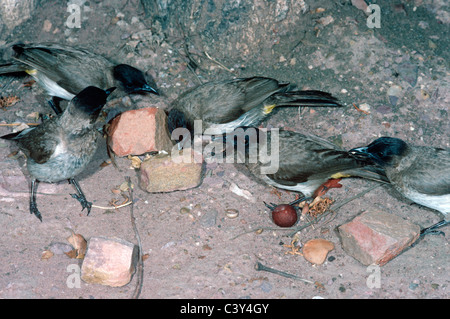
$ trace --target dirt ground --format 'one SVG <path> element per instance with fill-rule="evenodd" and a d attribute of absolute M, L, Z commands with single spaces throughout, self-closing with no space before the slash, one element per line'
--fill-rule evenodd
<path fill-rule="evenodd" d="M 449 103 L 449 3 L 443 0 L 377 1 L 381 9 L 380 28 L 368 28 L 366 14 L 347 1 L 247 1 L 186 1 L 181 7 L 177 1 L 115 1 L 70 1 L 81 6 L 81 28 L 70 28 L 64 24 L 70 15 L 60 1 L 41 1 L 29 20 L 0 36 L 0 47 L 15 42 L 57 42 L 82 46 L 121 62 L 137 66 L 153 76 L 162 94 L 131 97 L 136 107 L 158 106 L 165 109 L 180 93 L 202 81 L 260 75 L 291 82 L 304 89 L 318 89 L 330 92 L 341 100 L 345 107 L 337 109 L 280 109 L 263 125 L 286 128 L 322 136 L 348 149 L 365 144 L 380 136 L 395 136 L 416 144 L 448 148 L 450 144 Z M 327 298 L 449 298 L 449 238 L 442 236 L 429 236 L 381 268 L 379 285 L 373 288 L 367 281 L 373 272 L 343 251 L 335 228 L 361 213 L 374 208 L 395 214 L 422 226 L 433 224 L 443 218 L 438 213 L 400 199 L 388 186 L 380 187 L 340 208 L 333 216 L 301 231 L 298 236 L 302 244 L 313 238 L 325 238 L 336 245 L 323 265 L 312 265 L 301 256 L 286 254 L 291 237 L 272 223 L 264 202 L 290 202 L 296 194 L 282 191 L 279 199 L 271 187 L 257 183 L 231 164 L 208 164 L 203 183 L 195 189 L 169 193 L 150 194 L 139 189 L 137 175 L 127 158 L 118 158 L 119 168 L 100 165 L 108 158 L 103 140 L 93 164 L 78 179 L 88 199 L 98 206 L 110 206 L 111 199 L 124 200 L 112 192 L 130 176 L 134 186 L 134 212 L 146 259 L 141 298 L 240 298 L 244 299 Z M 115 288 L 81 282 L 78 288 L 68 286 L 69 266 L 81 262 L 58 253 L 48 260 L 41 260 L 42 252 L 57 243 L 66 243 L 71 230 L 88 238 L 95 236 L 114 236 L 136 243 L 128 206 L 115 211 L 95 207 L 88 218 L 70 194 L 75 190 L 68 183 L 40 184 L 37 202 L 43 217 L 43 223 L 29 213 L 29 183 L 23 155 L 10 155 L 16 148 L 6 141 L 0 141 L 0 298 L 130 298 L 136 285 L 136 275 L 125 287 Z M 38 86 L 24 87 L 28 77 L 0 77 L 0 96 L 17 96 L 20 100 L 14 105 L 0 111 L 0 123 L 33 122 L 32 112 L 50 113 L 44 92 Z M 338 203 L 375 184 L 366 180 L 347 179 L 342 181 L 343 188 L 331 190 L 327 195 Z M 316 282 L 310 284 L 255 269 L 256 262 Z M 252 194 L 249 199 L 237 195 L 230 190 L 232 183 Z M 226 216 L 226 209 L 237 209 L 240 215 L 233 220 Z M 12 127 L 0 126 L 0 135 L 11 133 Z M 180 212 L 184 206 L 191 209 L 191 215 Z M 354 103 L 366 112 L 357 111 Z"/>

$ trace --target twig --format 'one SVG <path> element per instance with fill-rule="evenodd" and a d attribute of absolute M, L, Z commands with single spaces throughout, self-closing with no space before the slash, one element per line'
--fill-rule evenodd
<path fill-rule="evenodd" d="M 288 278 L 302 281 L 307 283 L 314 284 L 314 282 L 304 279 L 293 274 L 285 273 L 287 272 L 282 271 L 272 268 L 268 267 L 264 265 L 259 262 L 257 262 L 255 266 L 255 270 L 260 271 L 265 271 L 282 276 Z"/>
<path fill-rule="evenodd" d="M 364 110 L 361 109 L 357 106 L 356 105 L 354 102 L 353 105 L 357 111 L 361 112 L 367 115 L 371 113 Z"/>
<path fill-rule="evenodd" d="M 107 207 L 102 206 L 92 205 L 92 207 L 105 210 L 113 210 L 128 206 L 129 205 L 133 204 L 133 202 L 131 200 L 123 204 L 115 206 Z"/>
<path fill-rule="evenodd" d="M 214 59 L 205 51 L 206 52 L 204 52 L 207 58 L 211 60 L 211 61 L 215 63 L 225 70 L 233 74 L 235 74 L 235 72 L 234 72 L 225 66 L 221 63 Z"/>
<path fill-rule="evenodd" d="M 141 241 L 138 230 L 136 224 L 134 213 L 134 206 L 135 205 L 131 205 L 130 212 L 131 223 L 133 227 L 138 245 L 138 252 L 137 277 L 136 286 L 133 294 L 131 299 L 138 299 L 140 294 L 142 290 L 143 282 L 143 273 L 142 246 Z M 131 203 L 133 204 L 134 201 L 133 196 L 133 191 L 130 177 L 126 176 L 125 178 L 128 184 L 129 198 Z"/>
<path fill-rule="evenodd" d="M 10 127 L 11 126 L 19 126 L 23 124 L 25 123 L 23 123 L 0 123 L 0 126 Z M 42 123 L 26 123 L 25 124 L 29 126 L 37 126 L 41 124 Z"/>
<path fill-rule="evenodd" d="M 358 198 L 363 196 L 374 189 L 381 186 L 383 184 L 377 184 L 361 192 L 356 195 L 345 200 L 341 202 L 331 206 L 328 211 L 318 216 L 314 219 L 309 222 L 302 225 L 296 228 L 284 228 L 264 227 L 260 227 L 255 230 L 247 231 L 237 235 L 231 238 L 230 240 L 233 240 L 237 238 L 246 234 L 253 233 L 259 230 L 263 230 L 286 231 L 294 231 L 286 236 L 292 237 L 298 232 L 318 222 L 329 215 L 334 214 L 336 210 L 337 210 L 348 203 Z"/>

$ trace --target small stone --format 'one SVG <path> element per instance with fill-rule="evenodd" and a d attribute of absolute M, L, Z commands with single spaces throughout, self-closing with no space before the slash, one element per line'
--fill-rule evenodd
<path fill-rule="evenodd" d="M 365 103 L 364 103 L 360 105 L 359 108 L 364 111 L 366 112 L 370 112 L 371 106 L 369 104 Z"/>
<path fill-rule="evenodd" d="M 409 288 L 411 290 L 415 290 L 419 285 L 416 283 L 410 283 Z"/>
<path fill-rule="evenodd" d="M 51 21 L 47 20 L 44 20 L 42 31 L 45 32 L 50 32 L 51 28 L 52 28 L 52 24 Z"/>
<path fill-rule="evenodd" d="M 126 111 L 113 119 L 108 129 L 108 144 L 115 155 L 120 157 L 130 155 L 141 155 L 148 152 L 165 150 L 170 151 L 173 145 L 167 127 L 167 115 L 160 109 L 151 107 L 142 109 Z"/>
<path fill-rule="evenodd" d="M 381 266 L 385 264 L 399 254 L 406 248 L 412 244 L 420 235 L 420 227 L 395 215 L 381 211 L 368 211 L 356 217 L 348 223 L 342 225 L 338 228 L 343 248 L 346 252 L 364 265 L 377 264 Z"/>
<path fill-rule="evenodd" d="M 409 62 L 405 62 L 398 65 L 397 70 L 399 74 L 400 77 L 407 82 L 413 87 L 416 85 L 418 76 L 418 65 Z"/>
<path fill-rule="evenodd" d="M 322 239 L 314 239 L 309 241 L 304 245 L 303 250 L 303 254 L 305 259 L 314 264 L 320 265 L 324 262 L 329 252 L 334 249 L 334 244 L 328 240 Z"/>
<path fill-rule="evenodd" d="M 265 281 L 264 280 L 260 286 L 261 290 L 266 293 L 268 293 L 272 290 L 273 286 L 269 282 Z"/>
<path fill-rule="evenodd" d="M 65 243 L 57 242 L 52 242 L 49 246 L 48 250 L 52 252 L 53 254 L 58 255 L 62 255 L 71 251 L 74 248 L 70 245 Z"/>
<path fill-rule="evenodd" d="M 367 7 L 368 7 L 367 3 L 363 0 L 351 0 L 352 5 L 356 7 L 356 8 L 365 12 L 366 12 Z"/>
<path fill-rule="evenodd" d="M 201 184 L 205 165 L 203 160 L 202 155 L 190 149 L 184 149 L 178 152 L 179 156 L 177 156 L 161 153 L 144 160 L 141 164 L 139 173 L 140 181 L 140 187 L 147 192 L 168 192 L 180 190 L 184 190 L 196 187 Z"/>
<path fill-rule="evenodd" d="M 318 23 L 323 25 L 325 26 L 333 22 L 334 22 L 334 18 L 330 15 L 329 16 L 323 17 L 317 20 Z"/>
<path fill-rule="evenodd" d="M 119 238 L 97 237 L 92 237 L 88 242 L 88 248 L 81 269 L 81 279 L 88 283 L 95 283 L 115 287 L 120 287 L 129 283 L 135 270 L 138 257 L 138 250 L 136 245 Z"/>
<path fill-rule="evenodd" d="M 397 85 L 393 85 L 387 90 L 388 100 L 389 98 L 389 103 L 394 106 L 398 103 L 399 99 L 403 96 L 402 90 L 403 91 L 402 87 L 401 87 Z"/>
<path fill-rule="evenodd" d="M 218 212 L 217 210 L 209 210 L 201 217 L 200 222 L 200 224 L 204 227 L 213 227 L 216 223 Z"/>

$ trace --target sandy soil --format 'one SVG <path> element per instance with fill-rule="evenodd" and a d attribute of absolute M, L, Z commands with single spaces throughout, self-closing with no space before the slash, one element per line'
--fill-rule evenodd
<path fill-rule="evenodd" d="M 224 33 L 199 33 L 200 24 L 184 25 L 184 31 L 148 19 L 138 1 L 91 1 L 84 9 L 81 29 L 71 29 L 63 25 L 69 14 L 66 6 L 57 1 L 46 1 L 38 6 L 32 18 L 10 32 L 0 34 L 0 44 L 4 45 L 15 41 L 49 41 L 80 45 L 143 69 L 154 77 L 163 96 L 140 96 L 131 98 L 137 107 L 156 106 L 164 108 L 184 90 L 200 82 L 187 66 L 186 47 L 199 66 L 197 73 L 202 81 L 259 75 L 272 77 L 297 84 L 299 88 L 321 89 L 335 94 L 346 106 L 340 109 L 283 109 L 276 112 L 264 125 L 289 128 L 322 136 L 347 148 L 356 147 L 383 135 L 396 136 L 416 144 L 449 148 L 449 38 L 444 33 L 449 23 L 447 7 L 440 1 L 399 1 L 395 7 L 388 1 L 377 1 L 382 9 L 381 29 L 369 29 L 366 24 L 366 15 L 346 1 L 306 1 L 310 10 L 269 24 L 231 20 L 229 13 L 225 26 L 216 24 L 210 30 Z M 134 211 L 145 255 L 142 298 L 312 298 L 318 296 L 325 298 L 449 298 L 448 256 L 450 251 L 448 237 L 429 236 L 381 268 L 379 288 L 372 288 L 367 283 L 371 271 L 343 251 L 335 228 L 362 212 L 374 208 L 390 212 L 423 226 L 431 225 L 442 218 L 436 212 L 411 204 L 395 195 L 390 187 L 380 187 L 340 208 L 333 217 L 301 231 L 299 237 L 301 244 L 313 238 L 324 238 L 334 243 L 335 247 L 324 264 L 315 267 L 299 255 L 286 254 L 291 238 L 272 223 L 263 202 L 289 202 L 296 194 L 282 191 L 279 199 L 271 187 L 257 183 L 231 164 L 208 164 L 203 182 L 198 188 L 172 193 L 150 194 L 134 187 Z M 40 254 L 54 243 L 66 243 L 71 230 L 88 238 L 95 236 L 114 236 L 136 243 L 131 225 L 129 207 L 114 211 L 94 208 L 89 217 L 80 211 L 80 204 L 69 195 L 74 191 L 69 183 L 41 184 L 37 201 L 43 216 L 42 223 L 28 213 L 29 180 L 22 155 L 9 156 L 16 148 L 5 141 L 0 141 L 0 298 L 129 298 L 135 289 L 136 277 L 125 287 L 115 288 L 81 282 L 80 288 L 69 288 L 67 267 L 80 262 L 61 254 L 43 261 Z M 137 176 L 128 159 L 117 159 L 121 170 L 100 165 L 108 159 L 103 141 L 93 165 L 78 178 L 85 193 L 95 205 L 108 206 L 112 198 L 122 201 L 122 197 L 110 191 L 125 181 L 128 175 L 137 186 Z M 32 122 L 31 112 L 49 113 L 44 92 L 38 86 L 24 87 L 27 77 L 0 78 L 1 96 L 19 96 L 20 102 L 0 111 L 1 123 Z M 331 190 L 327 195 L 338 203 L 373 185 L 370 181 L 347 179 L 342 182 L 343 188 Z M 309 284 L 255 269 L 256 262 L 316 282 Z M 236 38 L 252 28 L 261 32 L 273 31 L 265 37 L 247 38 L 246 46 L 236 44 Z M 251 201 L 230 191 L 231 182 L 252 193 Z M 388 96 L 388 91 L 394 84 L 401 87 L 397 102 Z M 211 15 L 224 8 L 222 1 L 209 1 Z M 239 218 L 231 219 L 225 215 L 228 208 L 239 210 Z M 203 51 L 229 69 L 233 74 L 204 56 Z M 247 6 L 243 17 L 252 17 L 252 7 Z M 192 215 L 179 213 L 182 207 L 190 207 Z M 355 110 L 353 103 L 365 108 L 368 114 Z M 203 21 L 195 10 L 188 11 L 198 21 Z M 11 132 L 10 127 L 0 127 L 0 134 Z M 225 32 L 227 25 L 238 32 Z M 249 232 L 271 227 L 261 233 Z"/>

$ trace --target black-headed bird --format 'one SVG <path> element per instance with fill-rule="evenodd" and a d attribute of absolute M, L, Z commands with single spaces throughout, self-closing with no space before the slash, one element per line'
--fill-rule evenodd
<path fill-rule="evenodd" d="M 348 153 L 359 159 L 364 159 L 371 160 L 385 170 L 387 176 L 390 182 L 397 191 L 405 197 L 416 203 L 438 211 L 444 215 L 444 219 L 436 224 L 422 230 L 422 234 L 430 233 L 437 229 L 450 223 L 448 216 L 450 212 L 450 150 L 428 146 L 418 146 L 407 143 L 399 138 L 387 137 L 381 137 L 366 146 L 352 149 Z"/>
<path fill-rule="evenodd" d="M 105 90 L 111 87 L 117 87 L 119 91 L 123 91 L 128 94 L 149 92 L 155 94 L 159 94 L 154 83 L 148 84 L 143 72 L 127 64 L 118 64 L 100 55 L 85 49 L 54 43 L 43 43 L 41 44 L 16 44 L 12 46 L 13 54 L 12 61 L 0 65 L 0 75 L 21 72 L 25 72 L 33 77 L 38 84 L 53 98 L 52 106 L 57 114 L 62 112 L 59 106 L 59 100 L 71 100 L 78 93 L 88 86 L 94 86 Z"/>
<path fill-rule="evenodd" d="M 25 130 L 0 137 L 15 142 L 27 157 L 27 168 L 31 178 L 30 212 L 42 221 L 42 217 L 37 207 L 36 200 L 36 195 L 38 182 L 54 183 L 67 179 L 77 189 L 77 194 L 72 194 L 82 205 L 83 210 L 86 208 L 89 215 L 92 204 L 88 202 L 79 185 L 74 178 L 85 169 L 95 154 L 97 147 L 97 139 L 99 134 L 93 126 L 101 110 L 106 102 L 107 97 L 115 88 L 104 90 L 90 86 L 78 93 L 70 102 L 62 114 L 45 121 L 38 126 L 25 129 Z"/>

